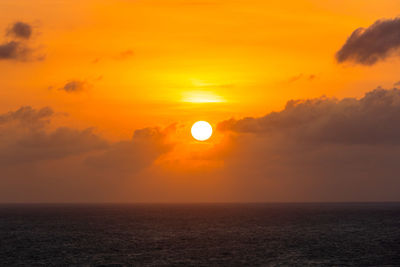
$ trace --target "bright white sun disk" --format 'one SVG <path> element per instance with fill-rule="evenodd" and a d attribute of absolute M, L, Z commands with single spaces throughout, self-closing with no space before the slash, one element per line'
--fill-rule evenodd
<path fill-rule="evenodd" d="M 210 138 L 212 134 L 212 128 L 210 124 L 208 122 L 204 121 L 196 121 L 198 122 L 194 123 L 191 129 L 192 136 L 197 140 L 200 141 L 204 141 Z"/>

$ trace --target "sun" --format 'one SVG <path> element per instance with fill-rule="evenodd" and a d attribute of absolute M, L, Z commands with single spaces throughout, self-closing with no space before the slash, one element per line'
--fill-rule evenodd
<path fill-rule="evenodd" d="M 198 121 L 194 123 L 191 129 L 191 133 L 194 138 L 199 141 L 204 141 L 210 138 L 212 134 L 212 127 L 208 122 L 204 121 Z"/>

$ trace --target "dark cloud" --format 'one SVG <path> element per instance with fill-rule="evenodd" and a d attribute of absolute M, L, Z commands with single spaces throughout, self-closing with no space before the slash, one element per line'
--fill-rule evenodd
<path fill-rule="evenodd" d="M 394 82 L 394 86 L 400 86 L 400 81 L 399 81 L 395 83 Z"/>
<path fill-rule="evenodd" d="M 16 42 L 10 42 L 0 45 L 0 59 L 13 59 L 17 58 L 18 52 L 17 53 L 18 43 Z"/>
<path fill-rule="evenodd" d="M 98 149 L 102 149 L 106 146 L 106 142 L 92 132 L 92 129 L 87 129 L 82 131 L 63 127 L 61 127 L 52 132 L 48 133 L 42 131 L 36 132 L 32 132 L 25 136 L 20 136 L 20 138 L 2 146 L 2 149 L 0 153 L 0 164 L 16 164 L 34 162 L 45 160 L 53 160 L 83 153 Z M 8 139 L 4 141 L 11 141 Z"/>
<path fill-rule="evenodd" d="M 43 55 L 39 55 L 36 50 L 29 45 L 29 40 L 32 34 L 32 27 L 28 24 L 21 22 L 17 22 L 11 26 L 6 35 L 12 37 L 12 39 L 0 44 L 0 60 L 6 60 L 29 61 L 41 61 L 46 57 Z"/>
<path fill-rule="evenodd" d="M 50 121 L 55 115 L 50 108 L 38 109 L 26 107 L 0 115 L 0 200 L 37 201 L 162 201 L 166 200 L 261 201 L 400 201 L 400 166 L 397 161 L 400 156 L 400 90 L 377 89 L 367 93 L 360 99 L 352 98 L 340 99 L 321 97 L 322 98 L 289 101 L 284 109 L 278 112 L 272 112 L 263 117 L 253 117 L 223 121 L 217 126 L 215 141 L 202 147 L 183 141 L 176 145 L 169 141 L 179 139 L 179 131 L 172 126 L 164 129 L 153 127 L 136 130 L 131 139 L 109 142 L 104 140 L 91 129 L 81 130 L 63 127 L 53 128 Z"/>
<path fill-rule="evenodd" d="M 19 42 L 13 41 L 8 42 L 3 44 L 0 44 L 0 59 L 6 60 L 7 59 L 19 60 L 24 61 L 28 60 L 31 54 L 32 50 L 23 44 Z"/>
<path fill-rule="evenodd" d="M 84 90 L 89 87 L 90 87 L 89 83 L 85 81 L 75 80 L 70 80 L 72 81 L 68 81 L 64 86 L 59 89 L 62 90 L 63 90 L 69 93 L 79 92 Z"/>
<path fill-rule="evenodd" d="M 295 137 L 238 133 L 237 135 L 233 136 L 228 150 L 223 154 L 224 168 L 221 172 L 221 176 L 230 178 L 235 184 L 236 201 L 283 201 L 287 202 L 308 201 L 400 201 L 400 180 L 398 176 L 400 169 L 397 159 L 400 155 L 400 146 L 360 144 L 305 143 Z"/>
<path fill-rule="evenodd" d="M 106 141 L 91 128 L 81 130 L 68 127 L 54 127 L 51 121 L 56 115 L 51 108 L 36 109 L 28 106 L 0 115 L 0 201 L 86 201 L 101 200 L 108 201 L 114 197 L 120 197 L 121 192 L 140 179 L 137 173 L 151 166 L 158 157 L 169 151 L 173 147 L 166 138 L 174 127 L 169 127 L 165 129 L 155 128 L 146 128 L 135 131 L 132 139 L 114 142 Z M 144 191 L 140 187 L 137 192 Z M 129 195 L 133 192 L 131 188 Z"/>
<path fill-rule="evenodd" d="M 97 169 L 106 170 L 110 170 L 115 173 L 116 171 L 126 173 L 136 172 L 148 166 L 161 155 L 169 151 L 173 146 L 165 141 L 172 128 L 168 128 L 164 130 L 157 128 L 143 128 L 145 129 L 135 130 L 132 140 L 116 142 L 109 147 L 103 154 L 91 157 L 87 159 L 87 163 Z"/>
<path fill-rule="evenodd" d="M 23 22 L 16 22 L 11 26 L 7 32 L 7 36 L 8 35 L 19 38 L 28 39 L 31 37 L 32 33 L 32 29 L 31 25 L 28 24 Z"/>
<path fill-rule="evenodd" d="M 256 201 L 365 201 L 400 200 L 400 180 L 398 176 L 400 169 L 397 159 L 400 155 L 400 91 L 396 89 L 391 90 L 377 89 L 366 94 L 361 99 L 349 98 L 340 100 L 329 98 L 289 101 L 284 110 L 270 113 L 263 117 L 256 118 L 252 117 L 237 120 L 233 119 L 222 122 L 217 127 L 227 135 L 231 132 L 231 140 L 226 153 L 220 153 L 224 158 L 226 168 L 225 172 L 237 182 L 237 190 L 242 192 L 242 197 Z M 244 182 L 243 177 L 247 177 Z"/>
<path fill-rule="evenodd" d="M 6 165 L 25 163 L 62 158 L 73 155 L 75 155 L 106 147 L 107 142 L 95 134 L 92 129 L 78 130 L 65 127 L 61 127 L 54 130 L 48 130 L 47 127 L 53 115 L 53 111 L 49 107 L 38 110 L 28 106 L 0 115 L 0 165 L 8 164 Z"/>
<path fill-rule="evenodd" d="M 367 28 L 358 28 L 353 32 L 342 47 L 336 54 L 336 58 L 339 63 L 350 61 L 364 65 L 372 65 L 381 60 L 383 60 L 397 51 L 400 46 L 400 18 L 394 18 L 396 19 L 379 20 Z"/>
<path fill-rule="evenodd" d="M 10 123 L 17 123 L 24 127 L 29 128 L 42 128 L 50 122 L 50 118 L 54 113 L 52 109 L 48 107 L 43 108 L 39 110 L 36 110 L 29 106 L 24 106 L 15 111 L 11 111 L 7 113 L 0 115 L 0 128 L 3 124 Z"/>
<path fill-rule="evenodd" d="M 127 170 L 132 173 L 151 164 L 158 156 L 168 151 L 172 146 L 166 142 L 167 135 L 174 128 L 172 127 L 163 130 L 159 128 L 146 128 L 135 131 L 132 139 L 113 143 L 108 142 L 93 132 L 92 128 L 81 130 L 65 127 L 60 127 L 52 130 L 48 127 L 54 114 L 53 110 L 48 107 L 37 110 L 29 106 L 25 106 L 15 111 L 11 111 L 0 115 L 0 165 L 5 164 L 18 164 L 22 163 L 63 158 L 73 155 L 79 155 L 96 150 L 102 152 L 87 158 L 86 162 L 90 165 L 99 169 L 108 169 L 114 172 Z"/>
<path fill-rule="evenodd" d="M 391 90 L 377 89 L 368 93 L 362 98 L 358 100 L 353 98 L 349 98 L 341 100 L 330 98 L 321 98 L 306 100 L 292 100 L 287 103 L 285 109 L 279 112 L 274 112 L 260 118 L 254 118 L 250 117 L 239 120 L 232 119 L 221 123 L 218 129 L 225 130 L 230 130 L 243 133 L 274 134 L 286 135 L 303 142 L 321 143 L 354 144 L 385 144 L 400 145 L 400 125 L 396 122 L 400 120 L 400 90 L 396 89 Z"/>

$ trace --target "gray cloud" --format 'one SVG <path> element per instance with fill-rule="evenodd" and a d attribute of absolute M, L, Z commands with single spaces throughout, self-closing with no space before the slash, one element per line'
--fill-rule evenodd
<path fill-rule="evenodd" d="M 81 130 L 68 127 L 55 127 L 51 122 L 56 115 L 51 108 L 37 109 L 27 106 L 0 115 L 0 201 L 88 201 L 99 200 L 108 201 L 114 197 L 118 198 L 123 191 L 134 183 L 141 181 L 137 174 L 141 171 L 151 166 L 156 159 L 173 147 L 167 140 L 168 134 L 173 130 L 173 126 L 165 129 L 155 128 L 147 128 L 136 130 L 131 139 L 111 142 L 104 139 L 91 128 Z M 137 192 L 141 192 L 143 188 L 139 188 Z M 129 195 L 133 193 L 130 189 Z"/>
<path fill-rule="evenodd" d="M 157 128 L 143 128 L 145 129 L 135 130 L 132 140 L 117 142 L 111 145 L 105 152 L 100 155 L 89 157 L 86 162 L 91 166 L 103 170 L 110 170 L 115 173 L 116 171 L 124 173 L 132 173 L 147 167 L 161 155 L 169 151 L 172 147 L 172 145 L 167 143 L 165 140 L 172 128 L 168 128 L 164 130 Z"/>
<path fill-rule="evenodd" d="M 21 22 L 16 22 L 7 30 L 6 36 L 10 36 L 12 40 L 8 40 L 1 44 L 0 45 L 0 60 L 5 60 L 30 61 L 39 61 L 44 60 L 45 56 L 38 54 L 37 49 L 32 48 L 29 44 L 29 40 L 32 34 L 32 28 L 29 24 Z"/>
<path fill-rule="evenodd" d="M 336 58 L 339 63 L 350 61 L 364 65 L 372 65 L 381 60 L 383 60 L 397 51 L 400 46 L 400 18 L 394 18 L 396 19 L 379 20 L 367 28 L 358 28 L 353 32 L 342 47 L 336 54 Z"/>
<path fill-rule="evenodd" d="M 14 41 L 10 41 L 3 44 L 0 44 L 0 59 L 9 59 L 25 61 L 28 60 L 28 59 L 32 52 L 32 50 L 23 44 L 19 42 Z"/>
<path fill-rule="evenodd" d="M 69 93 L 79 92 L 84 90 L 90 86 L 88 82 L 79 80 L 69 80 L 64 86 L 59 89 L 62 90 L 63 90 Z"/>
<path fill-rule="evenodd" d="M 230 130 L 243 133 L 274 134 L 285 135 L 294 138 L 303 142 L 322 143 L 351 144 L 385 144 L 400 145 L 400 125 L 397 123 L 400 119 L 400 90 L 396 89 L 391 90 L 377 89 L 368 93 L 361 99 L 348 98 L 340 100 L 332 98 L 321 98 L 305 100 L 294 100 L 287 102 L 285 109 L 279 112 L 273 112 L 261 118 L 254 118 L 250 117 L 239 120 L 232 119 L 221 123 L 218 129 L 225 130 Z"/>
<path fill-rule="evenodd" d="M 243 192 L 242 197 L 256 201 L 365 201 L 400 200 L 400 180 L 398 176 L 400 169 L 397 159 L 400 155 L 400 90 L 395 89 L 391 90 L 377 89 L 367 93 L 361 99 L 349 98 L 340 100 L 332 98 L 323 98 L 289 101 L 282 111 L 270 113 L 263 117 L 250 117 L 237 120 L 233 119 L 221 122 L 217 128 L 226 135 L 231 134 L 231 139 L 226 152 L 220 152 L 216 157 L 224 157 L 226 172 L 237 184 L 237 190 Z M 243 177 L 247 177 L 244 182 Z"/>
<path fill-rule="evenodd" d="M 93 151 L 100 151 L 94 155 L 87 156 L 86 163 L 97 169 L 109 170 L 113 172 L 122 171 L 128 171 L 132 173 L 149 165 L 160 155 L 167 152 L 172 146 L 165 141 L 168 134 L 174 127 L 170 127 L 163 130 L 159 128 L 147 128 L 136 130 L 131 140 L 121 141 L 112 143 L 108 142 L 93 132 L 92 128 L 81 130 L 65 127 L 60 127 L 53 130 L 47 129 L 54 114 L 53 109 L 46 107 L 38 110 L 26 105 L 15 111 L 11 111 L 0 115 L 0 165 L 7 164 L 16 164 L 63 158 L 73 155 L 81 155 Z"/>
<path fill-rule="evenodd" d="M 28 39 L 31 37 L 32 33 L 32 29 L 31 25 L 28 24 L 23 22 L 16 22 L 8 29 L 7 34 L 8 35 L 19 38 Z"/>
<path fill-rule="evenodd" d="M 150 127 L 135 131 L 131 139 L 107 143 L 91 129 L 81 130 L 63 127 L 53 129 L 50 122 L 55 113 L 49 108 L 37 109 L 26 107 L 0 115 L 0 197 L 2 201 L 18 200 L 23 201 L 97 201 L 156 201 L 171 200 L 256 201 L 400 201 L 400 166 L 397 161 L 400 156 L 400 90 L 377 89 L 367 93 L 361 99 L 351 98 L 340 99 L 321 97 L 322 98 L 289 101 L 283 110 L 270 113 L 262 117 L 252 117 L 222 121 L 215 130 L 219 141 L 192 151 L 187 155 L 181 151 L 182 147 L 171 144 L 171 134 L 178 131 L 173 127 L 164 128 Z M 184 150 L 192 146 L 187 143 L 182 143 Z M 162 156 L 172 150 L 171 158 Z"/>
<path fill-rule="evenodd" d="M 54 113 L 52 109 L 48 107 L 43 108 L 39 110 L 36 110 L 29 106 L 24 106 L 15 111 L 11 111 L 7 113 L 0 115 L 0 125 L 12 122 L 17 122 L 26 127 L 33 128 L 37 128 L 35 127 L 42 128 L 45 124 L 49 123 L 49 119 Z"/>
<path fill-rule="evenodd" d="M 51 108 L 48 107 L 37 110 L 28 106 L 0 115 L 0 165 L 10 165 L 62 158 L 104 148 L 107 146 L 107 142 L 95 134 L 91 128 L 83 130 L 78 130 L 65 127 L 60 127 L 54 130 L 48 130 L 47 126 L 54 114 Z"/>

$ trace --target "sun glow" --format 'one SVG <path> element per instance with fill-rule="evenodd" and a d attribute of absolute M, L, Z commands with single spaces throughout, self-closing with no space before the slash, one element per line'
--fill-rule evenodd
<path fill-rule="evenodd" d="M 199 103 L 214 103 L 225 102 L 225 101 L 221 96 L 217 95 L 212 92 L 208 91 L 190 91 L 185 93 L 184 92 L 182 101 L 184 102 Z"/>
<path fill-rule="evenodd" d="M 200 141 L 204 141 L 210 138 L 212 134 L 212 127 L 208 122 L 204 121 L 196 121 L 198 122 L 194 123 L 191 129 L 192 136 L 197 140 Z"/>

